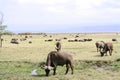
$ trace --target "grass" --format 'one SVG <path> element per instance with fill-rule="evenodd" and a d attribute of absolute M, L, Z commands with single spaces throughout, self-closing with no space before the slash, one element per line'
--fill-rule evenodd
<path fill-rule="evenodd" d="M 57 75 L 53 76 L 52 74 L 52 70 L 49 77 L 44 76 L 45 74 L 44 70 L 41 69 L 38 65 L 41 63 L 46 61 L 47 54 L 51 51 L 54 51 L 55 49 L 55 43 L 56 43 L 55 39 L 66 37 L 69 39 L 76 39 L 74 38 L 76 34 L 71 34 L 73 35 L 67 34 L 49 34 L 47 35 L 52 35 L 52 38 L 55 40 L 52 42 L 46 42 L 43 40 L 51 39 L 49 36 L 45 37 L 42 36 L 44 35 L 33 35 L 32 38 L 29 38 L 25 41 L 20 42 L 20 44 L 11 44 L 10 41 L 12 38 L 16 38 L 20 39 L 21 37 L 21 36 L 16 35 L 10 36 L 6 36 L 8 35 L 3 36 L 4 41 L 3 42 L 3 46 L 4 47 L 0 48 L 0 80 L 54 80 L 52 79 L 57 80 L 107 80 L 105 79 L 112 80 L 120 80 L 119 73 L 120 75 L 120 65 L 119 61 L 116 61 L 116 59 L 120 58 L 120 48 L 119 50 L 120 44 L 120 35 L 116 35 L 116 33 L 111 33 L 107 34 L 79 34 L 80 37 L 78 39 L 88 38 L 92 38 L 94 40 L 90 42 L 68 42 L 67 40 L 63 40 L 61 41 L 62 45 L 62 51 L 72 52 L 70 53 L 73 55 L 74 61 L 75 71 L 73 75 L 69 74 L 71 73 L 71 69 L 67 75 L 64 75 L 66 69 L 64 65 L 64 67 L 58 67 L 57 70 Z M 117 42 L 113 42 L 114 48 L 113 54 L 112 56 L 108 56 L 100 57 L 100 54 L 96 52 L 95 42 L 101 40 L 102 40 L 106 42 L 111 42 L 112 38 L 116 38 L 118 40 Z M 108 68 L 107 69 L 103 67 L 97 68 L 94 66 L 97 62 L 100 62 L 101 65 L 103 61 L 106 61 L 111 64 L 108 64 L 107 66 Z M 37 69 L 39 75 L 37 76 L 33 76 L 30 74 L 32 70 Z M 27 43 L 32 40 L 32 44 Z M 23 36 L 22 36 L 23 39 L 25 37 Z"/>
<path fill-rule="evenodd" d="M 107 69 L 105 69 L 101 67 L 99 67 L 103 69 L 100 70 L 98 66 L 98 69 L 94 68 L 95 64 L 99 61 L 77 61 L 75 61 L 74 65 L 75 69 L 74 67 L 75 70 L 73 75 L 70 74 L 71 70 L 69 72 L 67 75 L 64 75 L 65 71 L 65 67 L 58 67 L 57 70 L 57 75 L 53 76 L 52 73 L 53 71 L 50 72 L 50 76 L 48 77 L 45 76 L 45 74 L 44 70 L 40 69 L 38 66 L 39 63 L 28 62 L 22 61 L 24 62 L 16 61 L 1 61 L 0 64 L 1 65 L 0 68 L 0 79 L 3 80 L 53 80 L 51 79 L 60 80 L 72 80 L 70 79 L 74 80 L 78 79 L 87 80 L 101 80 L 99 79 L 105 80 L 109 78 L 110 76 L 111 80 L 118 80 L 120 79 L 119 75 L 120 71 L 120 63 L 118 62 L 107 62 L 109 63 L 105 66 L 109 68 Z M 33 76 L 31 75 L 31 71 L 35 69 L 37 69 L 37 71 L 39 75 L 37 76 Z M 100 61 L 99 62 L 99 63 L 103 63 L 103 61 Z"/>

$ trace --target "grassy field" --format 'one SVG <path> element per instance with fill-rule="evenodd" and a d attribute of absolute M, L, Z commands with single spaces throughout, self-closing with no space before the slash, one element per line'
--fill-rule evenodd
<path fill-rule="evenodd" d="M 0 48 L 0 80 L 107 80 L 105 79 L 112 80 L 120 80 L 120 75 L 119 77 L 120 71 L 120 62 L 115 60 L 120 59 L 120 34 L 112 33 L 102 33 L 98 34 L 46 34 L 49 36 L 43 37 L 43 35 L 32 35 L 32 38 L 27 38 L 27 40 L 25 41 L 20 41 L 19 39 L 23 38 L 26 36 L 14 35 L 10 36 L 6 35 L 2 36 L 4 40 L 3 42 L 3 46 L 4 47 Z M 53 76 L 51 70 L 50 76 L 48 77 L 45 76 L 45 72 L 39 66 L 39 64 L 46 61 L 47 54 L 51 51 L 54 51 L 55 49 L 55 43 L 56 43 L 55 39 L 63 38 L 65 37 L 69 38 L 67 40 L 62 39 L 61 41 L 62 47 L 62 51 L 71 52 L 74 59 L 74 69 L 75 71 L 73 75 L 70 74 L 71 70 L 69 72 L 67 75 L 64 75 L 66 67 L 58 67 L 57 70 L 57 75 Z M 101 53 L 97 53 L 95 45 L 95 42 L 101 40 L 107 42 L 112 42 L 112 38 L 116 38 L 118 40 L 115 42 L 113 42 L 114 48 L 113 55 L 111 56 L 108 55 L 108 56 L 101 57 L 100 54 Z M 76 35 L 78 35 L 80 36 L 76 38 L 79 39 L 89 38 L 93 39 L 93 41 L 87 42 L 68 42 L 69 39 L 70 39 L 74 40 Z M 12 38 L 18 38 L 18 40 L 20 44 L 11 44 L 10 42 Z M 37 76 L 33 76 L 31 75 L 31 71 L 35 69 L 37 69 L 37 71 L 39 75 Z M 53 41 L 51 42 L 46 42 L 44 41 L 49 39 L 53 39 Z M 102 65 L 101 67 L 97 67 L 98 62 L 101 66 Z M 32 40 L 32 44 L 27 43 Z M 108 62 L 105 64 L 103 63 Z"/>

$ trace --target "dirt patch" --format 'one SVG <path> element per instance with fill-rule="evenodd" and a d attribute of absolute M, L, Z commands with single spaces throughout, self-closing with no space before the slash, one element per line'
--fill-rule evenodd
<path fill-rule="evenodd" d="M 103 70 L 116 70 L 120 69 L 120 62 L 119 64 L 120 59 L 118 59 L 114 61 L 90 61 L 86 60 L 82 61 L 82 60 L 75 61 L 75 65 L 77 68 L 78 69 L 83 69 L 92 68 L 96 70 L 102 71 Z M 79 67 L 81 68 L 78 68 Z"/>

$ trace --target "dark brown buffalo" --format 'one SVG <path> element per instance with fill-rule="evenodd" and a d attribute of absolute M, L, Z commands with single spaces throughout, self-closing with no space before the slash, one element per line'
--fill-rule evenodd
<path fill-rule="evenodd" d="M 66 40 L 68 38 L 66 37 L 62 38 Z"/>
<path fill-rule="evenodd" d="M 68 42 L 74 42 L 74 40 L 68 40 Z"/>
<path fill-rule="evenodd" d="M 98 41 L 95 43 L 97 50 L 98 53 L 100 50 L 100 53 L 102 48 L 103 50 L 105 43 L 104 41 L 103 41 Z"/>
<path fill-rule="evenodd" d="M 117 41 L 117 39 L 112 39 L 112 41 Z"/>
<path fill-rule="evenodd" d="M 30 44 L 32 44 L 32 41 L 27 42 Z"/>
<path fill-rule="evenodd" d="M 12 38 L 10 43 L 17 44 L 19 44 L 18 39 L 14 38 Z"/>
<path fill-rule="evenodd" d="M 59 52 L 61 49 L 61 44 L 62 43 L 58 42 L 57 41 L 55 49 Z"/>
<path fill-rule="evenodd" d="M 105 45 L 103 49 L 100 53 L 101 53 L 101 56 L 104 56 L 105 53 L 107 56 L 107 52 L 108 50 L 111 57 L 113 49 L 113 44 L 109 42 L 107 43 L 105 43 Z"/>
<path fill-rule="evenodd" d="M 93 40 L 88 38 L 87 41 L 91 41 Z"/>
<path fill-rule="evenodd" d="M 49 74 L 50 70 L 53 70 L 54 71 L 53 75 L 57 74 L 56 73 L 56 69 L 58 65 L 61 66 L 65 65 L 66 63 L 66 67 L 67 69 L 65 74 L 67 74 L 70 66 L 71 70 L 72 70 L 72 75 L 73 73 L 73 59 L 71 55 L 65 52 L 61 52 L 53 51 L 49 53 L 47 57 L 46 65 L 45 66 L 41 66 L 41 68 L 45 69 L 46 75 L 47 77 Z"/>
<path fill-rule="evenodd" d="M 61 39 L 55 39 L 55 41 L 61 41 Z"/>
<path fill-rule="evenodd" d="M 47 39 L 49 40 L 45 40 L 45 42 L 49 42 L 54 40 L 52 39 Z"/>

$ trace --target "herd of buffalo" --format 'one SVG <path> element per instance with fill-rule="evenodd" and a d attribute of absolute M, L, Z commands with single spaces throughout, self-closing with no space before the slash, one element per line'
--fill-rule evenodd
<path fill-rule="evenodd" d="M 61 42 L 60 44 L 61 39 L 55 39 L 56 42 L 57 40 L 56 45 L 55 47 L 56 51 L 51 51 L 47 56 L 46 64 L 45 65 L 41 65 L 41 68 L 45 70 L 46 74 L 46 76 L 48 76 L 50 72 L 50 70 L 53 70 L 53 75 L 57 74 L 56 73 L 56 70 L 57 66 L 61 66 L 66 65 L 66 70 L 65 74 L 67 74 L 69 70 L 70 67 L 72 71 L 71 74 L 75 73 L 74 72 L 73 59 L 73 58 L 71 54 L 71 53 L 66 52 L 62 52 L 61 49 Z M 99 51 L 102 58 L 105 54 L 106 56 L 108 51 L 109 53 L 109 55 L 112 56 L 113 46 L 114 45 L 110 42 L 98 41 L 95 43 L 96 49 L 97 47 L 97 51 L 98 53 Z M 79 39 L 72 40 L 68 40 L 68 42 L 81 42 L 92 41 L 92 39 L 87 38 L 89 39 L 85 39 L 77 40 Z M 14 38 L 11 40 L 11 43 L 18 44 L 20 44 L 16 41 L 18 40 Z M 20 39 L 20 41 L 23 41 L 27 39 L 27 37 Z M 48 41 L 46 42 L 50 41 L 53 41 L 53 39 L 47 39 L 49 40 L 45 40 L 45 42 Z M 112 39 L 112 41 L 117 41 L 116 39 Z M 32 43 L 30 40 L 29 43 Z M 62 39 L 66 39 L 68 38 L 64 38 Z"/>
<path fill-rule="evenodd" d="M 104 56 L 105 53 L 107 56 L 107 51 L 109 51 L 109 54 L 111 57 L 113 49 L 113 44 L 110 42 L 105 43 L 104 41 L 98 41 L 95 43 L 97 50 L 97 52 L 100 52 L 102 57 L 103 56 Z"/>
<path fill-rule="evenodd" d="M 46 74 L 46 76 L 48 76 L 51 69 L 52 71 L 53 69 L 53 75 L 57 74 L 56 73 L 56 70 L 57 66 L 61 66 L 66 65 L 66 70 L 65 74 L 67 74 L 70 67 L 72 71 L 71 74 L 75 73 L 74 72 L 73 59 L 73 58 L 71 54 L 66 52 L 62 52 L 60 51 L 61 49 L 61 44 L 59 40 L 56 44 L 56 48 L 55 46 L 56 51 L 51 51 L 47 56 L 46 64 L 45 65 L 41 65 L 41 68 L 45 70 Z M 100 52 L 102 58 L 104 55 L 105 53 L 107 55 L 108 50 L 109 52 L 110 57 L 112 54 L 113 48 L 113 44 L 110 42 L 98 41 L 95 43 L 96 49 L 97 47 L 97 52 Z"/>

